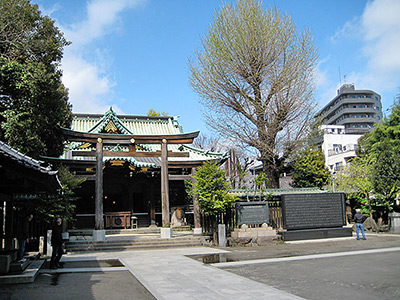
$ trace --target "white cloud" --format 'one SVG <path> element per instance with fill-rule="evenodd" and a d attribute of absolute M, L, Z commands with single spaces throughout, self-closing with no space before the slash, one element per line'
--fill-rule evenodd
<path fill-rule="evenodd" d="M 108 110 L 112 103 L 112 89 L 116 84 L 107 73 L 107 67 L 110 63 L 106 63 L 103 54 L 104 50 L 98 49 L 92 50 L 94 40 L 104 37 L 118 29 L 119 18 L 119 14 L 127 9 L 133 8 L 147 0 L 94 0 L 88 2 L 86 7 L 87 13 L 87 17 L 79 23 L 66 25 L 61 23 L 60 28 L 65 34 L 66 39 L 73 43 L 65 49 L 63 61 L 62 62 L 63 76 L 63 83 L 69 90 L 69 98 L 75 112 L 102 113 Z M 121 109 L 114 104 L 113 108 L 116 112 L 121 113 Z M 92 49 L 89 55 L 85 55 L 88 49 Z"/>
<path fill-rule="evenodd" d="M 318 61 L 318 63 L 314 71 L 314 77 L 315 83 L 317 88 L 321 88 L 328 84 L 328 72 L 323 67 L 324 63 L 326 63 L 331 58 L 327 57 Z"/>
<path fill-rule="evenodd" d="M 361 23 L 363 28 L 365 45 L 363 50 L 369 59 L 369 65 L 370 69 L 380 75 L 385 75 L 385 80 L 387 80 L 394 75 L 400 75 L 400 57 L 399 53 L 400 45 L 400 1 L 396 0 L 375 0 L 375 1 L 368 3 L 363 14 Z"/>
<path fill-rule="evenodd" d="M 331 38 L 331 40 L 334 44 L 344 38 L 351 38 L 356 37 L 358 36 L 360 19 L 359 17 L 355 17 L 350 21 L 346 22 L 343 26 L 343 27 L 336 31 L 336 32 Z"/>
<path fill-rule="evenodd" d="M 87 4 L 87 18 L 78 24 L 73 24 L 64 29 L 66 36 L 70 38 L 75 45 L 81 45 L 90 43 L 93 40 L 113 31 L 117 28 L 116 24 L 119 20 L 119 14 L 126 9 L 132 8 L 144 2 L 143 0 L 115 0 L 111 1 L 107 0 L 93 0 Z"/>
<path fill-rule="evenodd" d="M 106 111 L 104 108 L 105 103 L 98 98 L 104 95 L 109 94 L 113 83 L 105 76 L 101 72 L 96 66 L 89 63 L 73 54 L 71 55 L 65 55 L 63 62 L 63 82 L 69 90 L 69 96 L 75 112 L 89 112 L 98 113 Z"/>
<path fill-rule="evenodd" d="M 362 14 L 345 23 L 341 29 L 337 31 L 331 39 L 332 43 L 339 44 L 345 49 L 348 41 L 357 42 L 361 51 L 357 51 L 357 49 L 349 48 L 349 58 L 356 53 L 361 53 L 363 57 L 356 57 L 354 61 L 365 61 L 360 64 L 349 65 L 347 68 L 352 67 L 352 72 L 346 74 L 346 82 L 355 84 L 357 89 L 368 89 L 376 91 L 382 95 L 386 93 L 386 99 L 382 98 L 385 102 L 391 102 L 393 95 L 398 93 L 400 73 L 400 57 L 399 53 L 400 45 L 400 1 L 396 0 L 374 0 L 368 1 Z M 331 84 L 332 88 L 338 84 Z M 333 95 L 327 99 L 333 99 Z"/>

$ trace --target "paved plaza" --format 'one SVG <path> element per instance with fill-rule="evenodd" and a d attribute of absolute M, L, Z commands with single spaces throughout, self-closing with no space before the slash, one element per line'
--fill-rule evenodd
<path fill-rule="evenodd" d="M 173 249 L 69 254 L 64 256 L 65 268 L 56 270 L 42 269 L 41 273 L 34 283 L 1 286 L 0 299 L 14 300 L 35 299 L 87 299 L 91 300 L 114 299 L 169 299 L 173 300 L 204 299 L 366 299 L 400 299 L 400 235 L 379 235 L 368 235 L 366 241 L 357 241 L 353 238 L 287 243 L 275 243 L 265 246 L 228 248 L 224 249 L 202 247 Z"/>

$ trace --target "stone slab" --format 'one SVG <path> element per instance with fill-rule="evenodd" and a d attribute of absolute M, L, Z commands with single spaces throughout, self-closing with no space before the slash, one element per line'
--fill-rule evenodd
<path fill-rule="evenodd" d="M 45 261 L 46 260 L 33 260 L 29 266 L 29 267 L 24 270 L 21 274 L 12 274 L 0 275 L 0 285 L 5 284 L 31 283 L 34 282 L 39 273 L 40 268 L 41 268 Z"/>
<path fill-rule="evenodd" d="M 282 237 L 284 241 L 306 240 L 313 239 L 324 239 L 328 238 L 347 237 L 352 237 L 352 228 L 345 227 L 343 228 L 328 228 L 310 229 L 304 230 L 282 231 L 278 232 Z"/>

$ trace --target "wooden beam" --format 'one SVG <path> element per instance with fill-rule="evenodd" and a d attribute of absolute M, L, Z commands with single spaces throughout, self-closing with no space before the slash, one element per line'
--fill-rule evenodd
<path fill-rule="evenodd" d="M 171 168 L 195 168 L 201 166 L 206 161 L 169 161 L 168 163 L 168 167 Z"/>
<path fill-rule="evenodd" d="M 72 157 L 80 156 L 89 157 L 95 157 L 96 155 L 96 151 L 83 151 L 75 150 L 73 151 L 72 152 Z"/>
<path fill-rule="evenodd" d="M 189 175 L 169 175 L 169 180 L 177 181 L 182 180 L 192 180 L 192 177 Z"/>
<path fill-rule="evenodd" d="M 75 175 L 76 178 L 86 178 L 87 181 L 95 181 L 96 179 L 96 175 Z"/>
<path fill-rule="evenodd" d="M 103 152 L 103 156 L 106 157 L 161 157 L 161 151 L 151 152 L 138 152 L 116 151 L 108 151 L 104 150 Z M 72 156 L 75 157 L 79 156 L 88 157 L 95 157 L 96 153 L 95 151 L 82 151 L 74 150 L 76 151 L 72 151 Z M 168 156 L 171 157 L 189 157 L 189 152 L 168 152 Z"/>
<path fill-rule="evenodd" d="M 58 158 L 41 156 L 42 159 L 49 162 L 62 164 L 66 164 L 70 166 L 72 165 L 85 166 L 91 167 L 96 166 L 96 161 L 94 160 L 84 160 L 66 159 Z"/>

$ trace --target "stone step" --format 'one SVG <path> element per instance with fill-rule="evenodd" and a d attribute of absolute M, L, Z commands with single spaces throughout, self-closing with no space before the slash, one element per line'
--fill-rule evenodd
<path fill-rule="evenodd" d="M 67 244 L 71 244 L 100 243 L 131 243 L 159 241 L 168 241 L 172 240 L 177 241 L 200 240 L 203 238 L 200 236 L 179 236 L 168 238 L 162 238 L 159 236 L 151 236 L 145 237 L 131 236 L 133 237 L 126 236 L 122 236 L 120 237 L 107 237 L 105 241 L 94 241 L 91 239 L 76 239 L 74 240 L 70 239 L 67 243 Z"/>
<path fill-rule="evenodd" d="M 107 244 L 99 245 L 94 244 L 84 245 L 73 247 L 67 247 L 67 252 L 72 252 L 95 251 L 119 251 L 131 249 L 151 249 L 180 247 L 184 247 L 203 246 L 203 243 L 195 242 L 191 241 L 193 242 L 179 243 L 175 242 L 171 243 L 142 243 L 126 245 Z"/>
<path fill-rule="evenodd" d="M 128 249 L 149 248 L 172 247 L 199 246 L 203 245 L 203 237 L 174 237 L 176 238 L 164 239 L 158 238 L 136 239 L 138 240 L 129 239 L 98 241 L 92 241 L 82 240 L 70 242 L 66 243 L 66 249 L 68 252 L 89 251 L 121 250 Z"/>
<path fill-rule="evenodd" d="M 150 228 L 152 227 L 145 227 L 147 228 L 121 229 L 116 228 L 114 229 L 106 229 L 105 231 L 106 235 L 119 234 L 155 234 L 160 233 L 161 229 L 158 227 Z M 84 229 L 78 230 L 74 229 L 76 230 L 68 230 L 70 236 L 92 236 L 93 234 L 93 229 Z"/>
<path fill-rule="evenodd" d="M 98 249 L 125 248 L 154 248 L 168 246 L 174 246 L 195 245 L 200 246 L 203 244 L 195 241 L 191 241 L 189 242 L 182 243 L 178 242 L 173 242 L 153 243 L 149 243 L 127 244 L 96 244 L 80 245 L 76 245 L 72 247 L 67 247 L 67 251 L 74 251 L 80 249 Z"/>
<path fill-rule="evenodd" d="M 142 227 L 144 228 L 122 229 L 123 228 L 107 229 L 105 231 L 106 235 L 125 234 L 132 234 L 136 235 L 145 234 L 159 234 L 162 228 L 158 227 Z M 70 236 L 92 236 L 93 234 L 93 229 L 70 229 L 69 231 L 68 229 L 69 235 Z M 190 227 L 191 226 L 183 226 L 181 227 L 173 227 L 172 231 L 175 232 L 186 232 L 191 233 L 193 232 Z"/>
<path fill-rule="evenodd" d="M 66 245 L 66 249 L 69 250 L 81 248 L 96 247 L 119 247 L 138 246 L 136 245 L 145 246 L 149 246 L 149 247 L 161 245 L 178 245 L 193 244 L 202 245 L 202 242 L 198 240 L 189 240 L 187 241 L 165 241 L 161 242 L 149 241 L 145 242 L 129 243 L 84 243 L 78 244 Z"/>

